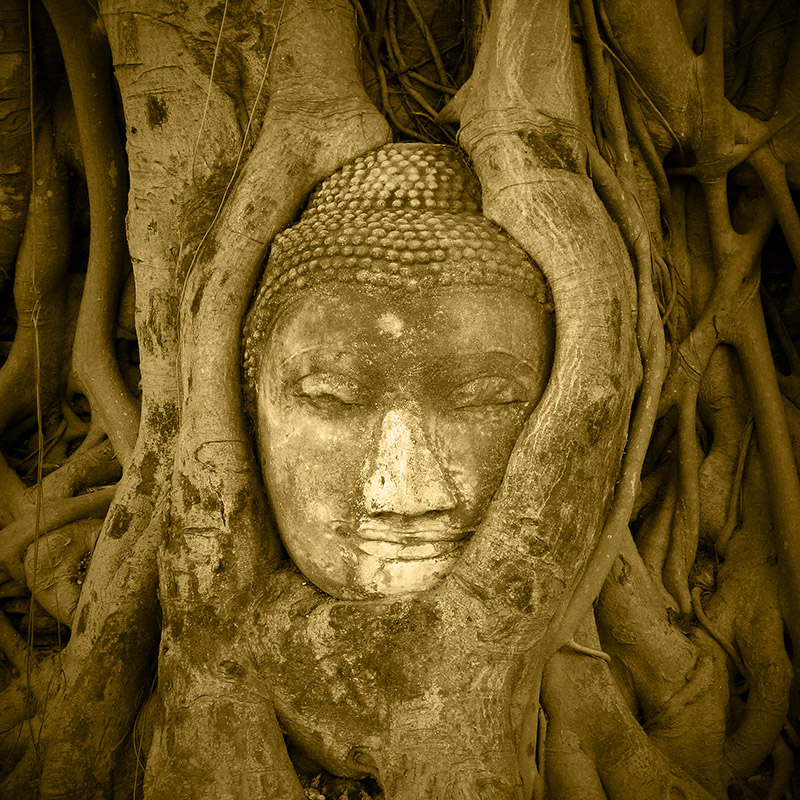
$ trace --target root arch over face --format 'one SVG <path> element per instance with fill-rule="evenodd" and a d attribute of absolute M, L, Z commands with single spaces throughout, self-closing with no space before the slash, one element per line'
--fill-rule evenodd
<path fill-rule="evenodd" d="M 255 3 L 45 3 L 0 10 L 0 287 L 0 463 L 0 795 L 12 797 L 264 797 L 509 798 L 782 796 L 793 789 L 800 592 L 800 486 L 797 473 L 800 220 L 793 199 L 800 170 L 800 26 L 794 4 L 493 0 L 265 0 Z M 343 165 L 391 140 L 457 143 L 480 181 L 483 212 L 542 266 L 556 311 L 556 351 L 548 387 L 519 434 L 500 487 L 448 577 L 419 594 L 337 600 L 313 585 L 289 562 L 269 507 L 241 394 L 242 324 L 274 237 L 298 218 L 312 189 Z M 432 434 L 412 416 L 402 418 L 408 449 Z"/>

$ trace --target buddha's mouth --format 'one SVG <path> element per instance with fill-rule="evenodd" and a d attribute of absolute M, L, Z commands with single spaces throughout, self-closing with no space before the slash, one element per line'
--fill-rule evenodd
<path fill-rule="evenodd" d="M 385 560 L 414 561 L 453 557 L 457 556 L 466 544 L 474 530 L 455 528 L 437 521 L 425 522 L 412 522 L 404 524 L 383 523 L 370 520 L 359 525 L 353 535 L 357 547 L 365 553 Z"/>

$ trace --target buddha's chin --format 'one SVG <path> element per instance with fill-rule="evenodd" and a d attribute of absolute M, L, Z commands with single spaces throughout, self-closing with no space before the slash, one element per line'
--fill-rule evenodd
<path fill-rule="evenodd" d="M 409 553 L 404 553 L 402 558 L 390 558 L 361 551 L 353 559 L 351 551 L 348 567 L 335 575 L 329 574 L 321 575 L 314 569 L 302 570 L 311 581 L 328 594 L 340 600 L 356 600 L 377 599 L 400 595 L 414 594 L 435 588 L 455 566 L 465 543 L 458 543 L 456 547 L 451 547 L 444 553 L 411 558 Z"/>
<path fill-rule="evenodd" d="M 456 564 L 463 547 L 460 543 L 450 543 L 456 546 L 449 547 L 446 552 L 432 555 L 423 553 L 417 559 L 410 553 L 403 553 L 401 558 L 387 558 L 384 554 L 360 553 L 354 578 L 358 595 L 375 598 L 423 592 L 434 588 L 443 580 Z"/>

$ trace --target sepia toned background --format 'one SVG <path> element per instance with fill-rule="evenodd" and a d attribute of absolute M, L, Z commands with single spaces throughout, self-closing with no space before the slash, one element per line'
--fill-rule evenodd
<path fill-rule="evenodd" d="M 800 429 L 800 223 L 794 194 L 800 185 L 800 27 L 796 0 L 220 0 L 3 0 L 0 13 L 0 796 L 12 798 L 497 798 L 784 798 L 798 795 L 798 664 L 800 660 L 800 486 L 796 461 Z M 329 595 L 296 569 L 283 546 L 243 383 L 244 324 L 274 238 L 300 218 L 311 192 L 340 168 L 390 142 L 455 147 L 479 181 L 482 214 L 542 269 L 556 334 L 547 386 L 526 417 L 497 489 L 451 574 L 423 591 L 359 599 Z M 455 225 L 437 235 L 465 259 Z M 489 429 L 479 414 L 470 429 L 477 439 Z"/>

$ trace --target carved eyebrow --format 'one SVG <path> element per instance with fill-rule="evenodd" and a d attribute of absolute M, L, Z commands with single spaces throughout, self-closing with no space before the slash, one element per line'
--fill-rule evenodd
<path fill-rule="evenodd" d="M 456 354 L 439 359 L 440 363 L 435 370 L 440 375 L 444 374 L 457 379 L 496 374 L 499 366 L 503 372 L 532 381 L 538 381 L 543 371 L 542 365 L 536 365 L 529 360 L 512 351 L 505 349 L 494 349 L 489 351 L 481 350 L 474 350 Z"/>
<path fill-rule="evenodd" d="M 291 353 L 277 365 L 281 368 L 299 359 L 304 359 L 308 362 L 318 361 L 323 364 L 328 365 L 335 364 L 342 361 L 349 361 L 351 364 L 365 361 L 364 357 L 352 351 L 336 348 L 324 344 L 309 346 Z"/>

